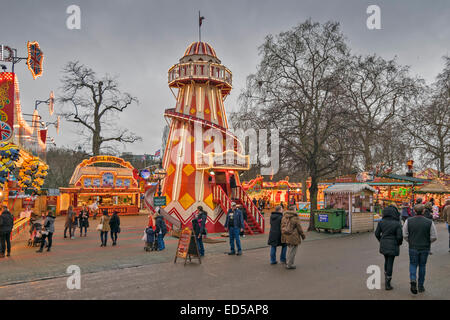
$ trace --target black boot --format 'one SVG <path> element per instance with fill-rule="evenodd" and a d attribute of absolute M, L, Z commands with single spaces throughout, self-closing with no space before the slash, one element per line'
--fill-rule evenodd
<path fill-rule="evenodd" d="M 416 281 L 411 281 L 410 284 L 411 285 L 410 289 L 413 294 L 417 294 L 417 285 Z"/>
<path fill-rule="evenodd" d="M 391 281 L 392 277 L 391 276 L 387 276 L 386 274 L 385 279 L 385 290 L 391 290 L 394 288 L 391 285 Z"/>
<path fill-rule="evenodd" d="M 418 292 L 421 293 L 425 292 L 425 289 L 423 285 L 419 285 L 418 288 Z"/>

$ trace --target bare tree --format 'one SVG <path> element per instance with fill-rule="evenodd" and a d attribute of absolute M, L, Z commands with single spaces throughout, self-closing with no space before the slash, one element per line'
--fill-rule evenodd
<path fill-rule="evenodd" d="M 134 103 L 139 103 L 136 98 L 127 93 L 122 94 L 119 88 L 117 80 L 106 75 L 100 79 L 92 69 L 83 65 L 77 61 L 67 63 L 63 70 L 62 86 L 63 94 L 60 100 L 63 104 L 69 106 L 68 110 L 63 115 L 67 120 L 72 121 L 81 125 L 80 133 L 92 142 L 92 155 L 98 155 L 105 150 L 112 150 L 114 142 L 124 143 L 133 143 L 142 139 L 126 129 L 118 129 L 116 123 L 118 113 L 122 112 Z"/>
<path fill-rule="evenodd" d="M 75 151 L 68 148 L 50 148 L 47 152 L 47 163 L 49 166 L 49 171 L 47 177 L 46 177 L 44 186 L 47 188 L 51 188 L 68 187 L 70 179 L 76 167 L 82 160 L 86 158 L 85 152 L 79 151 Z"/>
<path fill-rule="evenodd" d="M 349 64 L 348 73 L 344 79 L 343 84 L 348 104 L 354 115 L 348 119 L 348 123 L 354 130 L 355 141 L 353 147 L 358 153 L 362 159 L 362 169 L 367 170 L 373 169 L 374 165 L 381 162 L 385 163 L 393 161 L 392 152 L 397 153 L 402 151 L 403 144 L 399 143 L 401 136 L 397 135 L 403 131 L 393 130 L 401 106 L 408 102 L 409 98 L 417 91 L 417 82 L 408 76 L 409 67 L 399 66 L 395 60 L 387 61 L 375 55 L 367 56 L 353 56 Z M 382 142 L 387 140 L 394 143 L 387 146 Z M 396 136 L 387 136 L 390 132 Z M 397 145 L 399 149 L 395 150 Z"/>
<path fill-rule="evenodd" d="M 422 91 L 415 103 L 409 108 L 404 110 L 404 116 L 402 120 L 409 133 L 414 139 L 415 146 L 421 153 L 421 158 L 428 163 L 433 163 L 438 162 L 437 168 L 441 173 L 445 173 L 450 167 L 450 67 L 450 57 L 445 55 L 444 59 L 445 63 L 443 71 L 436 77 L 436 82 Z"/>
<path fill-rule="evenodd" d="M 349 113 L 344 104 L 342 83 L 349 57 L 349 51 L 346 45 L 338 23 L 328 22 L 322 25 L 309 20 L 288 31 L 281 33 L 275 37 L 268 35 L 260 49 L 261 60 L 258 66 L 257 74 L 248 76 L 246 90 L 241 94 L 242 108 L 240 114 L 241 123 L 250 122 L 254 128 L 277 128 L 279 132 L 281 154 L 288 159 L 289 166 L 293 168 L 300 166 L 304 167 L 311 178 L 310 194 L 311 200 L 311 213 L 310 230 L 314 229 L 314 212 L 317 208 L 318 179 L 336 171 L 344 156 L 348 153 L 349 137 L 346 130 Z"/>

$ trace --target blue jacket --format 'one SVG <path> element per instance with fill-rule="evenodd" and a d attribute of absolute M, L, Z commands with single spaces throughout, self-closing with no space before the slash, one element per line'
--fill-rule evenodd
<path fill-rule="evenodd" d="M 224 226 L 225 228 L 236 227 L 240 229 L 244 229 L 245 228 L 244 223 L 243 215 L 241 211 L 238 209 L 236 209 L 234 216 L 234 225 L 230 226 L 228 225 L 229 223 L 229 213 L 233 212 L 232 211 L 232 209 L 229 209 Z"/>

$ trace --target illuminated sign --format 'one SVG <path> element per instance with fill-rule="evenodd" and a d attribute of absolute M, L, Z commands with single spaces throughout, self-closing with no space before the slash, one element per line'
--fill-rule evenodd
<path fill-rule="evenodd" d="M 14 80 L 15 76 L 14 73 L 5 72 L 0 74 L 0 141 L 5 142 L 11 139 L 13 135 L 14 121 L 14 109 L 15 87 Z"/>
<path fill-rule="evenodd" d="M 13 62 L 14 54 L 14 49 L 10 48 L 9 46 L 1 45 L 0 46 L 0 61 L 7 62 Z"/>

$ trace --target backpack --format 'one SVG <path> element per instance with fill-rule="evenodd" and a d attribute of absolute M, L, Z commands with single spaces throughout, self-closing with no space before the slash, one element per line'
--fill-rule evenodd
<path fill-rule="evenodd" d="M 282 234 L 289 235 L 290 235 L 294 232 L 295 228 L 295 224 L 292 222 L 292 218 L 289 218 L 287 222 L 287 223 L 284 224 L 283 223 L 281 228 Z"/>

